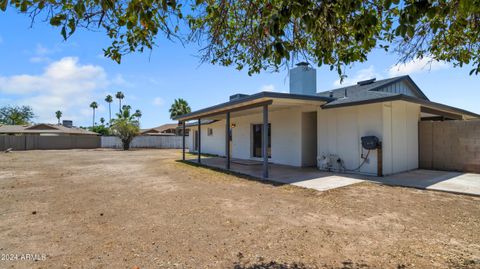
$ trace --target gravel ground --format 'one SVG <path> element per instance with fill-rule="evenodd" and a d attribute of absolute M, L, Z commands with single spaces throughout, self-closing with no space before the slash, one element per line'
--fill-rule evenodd
<path fill-rule="evenodd" d="M 229 175 L 175 161 L 181 154 L 175 150 L 138 150 L 126 152 L 113 150 L 67 150 L 63 151 L 31 151 L 0 154 L 0 268 L 263 268 L 480 268 L 480 198 L 468 196 L 364 183 L 325 192 L 320 192 L 289 186 L 279 186 Z"/>

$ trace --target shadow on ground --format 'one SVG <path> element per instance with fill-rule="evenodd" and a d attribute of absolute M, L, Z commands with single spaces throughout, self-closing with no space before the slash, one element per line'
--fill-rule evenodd
<path fill-rule="evenodd" d="M 257 177 L 253 177 L 253 176 L 235 171 L 230 170 L 226 170 L 223 168 L 216 167 L 203 164 L 201 164 L 187 160 L 183 161 L 184 160 L 176 160 L 177 162 L 185 164 L 196 167 L 199 167 L 222 173 L 231 175 L 244 179 L 258 182 L 274 186 L 278 186 L 289 185 L 288 183 L 284 183 L 266 179 L 261 179 Z"/>
<path fill-rule="evenodd" d="M 312 269 L 316 268 L 335 269 L 363 269 L 378 268 L 376 267 L 372 267 L 364 263 L 358 263 L 347 260 L 343 262 L 338 266 L 329 266 L 325 265 L 320 267 L 316 266 L 309 266 L 304 264 L 300 262 L 296 263 L 297 262 L 291 263 L 280 263 L 275 261 L 254 263 L 255 264 L 244 264 L 238 263 L 234 265 L 233 269 Z M 408 268 L 404 265 L 398 265 L 395 269 L 405 269 Z"/>
<path fill-rule="evenodd" d="M 285 263 L 275 262 L 277 261 L 250 263 L 246 264 L 241 262 L 236 263 L 233 267 L 233 269 L 315 269 L 319 268 L 330 269 L 368 269 L 379 268 L 376 266 L 370 266 L 365 263 L 358 263 L 348 260 L 343 262 L 337 266 L 326 265 L 320 266 L 308 266 L 301 262 Z M 455 262 L 451 261 L 449 268 L 464 269 L 476 269 L 480 268 L 480 258 L 475 260 L 466 260 L 462 262 Z M 400 264 L 393 268 L 400 269 L 406 269 L 408 268 L 405 264 Z"/>

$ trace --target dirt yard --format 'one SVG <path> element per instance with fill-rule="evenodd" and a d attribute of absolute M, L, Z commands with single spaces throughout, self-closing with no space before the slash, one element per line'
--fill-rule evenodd
<path fill-rule="evenodd" d="M 174 161 L 180 157 L 180 152 L 171 150 L 141 150 L 128 152 L 109 150 L 67 150 L 63 151 L 34 151 L 0 154 L 0 268 L 261 268 L 480 268 L 480 198 L 452 194 L 363 183 L 326 192 L 320 192 L 288 186 L 277 186 L 221 173 Z M 35 255 L 39 261 L 34 261 L 24 254 Z"/>

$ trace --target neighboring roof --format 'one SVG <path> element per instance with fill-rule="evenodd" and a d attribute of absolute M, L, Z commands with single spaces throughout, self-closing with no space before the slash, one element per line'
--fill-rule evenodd
<path fill-rule="evenodd" d="M 216 120 L 201 120 L 201 125 L 207 125 L 213 123 L 218 121 Z M 198 121 L 192 121 L 194 122 L 190 122 L 185 124 L 186 128 L 193 127 L 198 125 Z M 180 128 L 182 128 L 182 126 L 177 127 Z"/>
<path fill-rule="evenodd" d="M 262 92 L 251 95 L 238 99 L 233 100 L 223 103 L 209 107 L 179 116 L 174 118 L 174 120 L 182 120 L 189 119 L 196 116 L 199 116 L 210 111 L 214 111 L 244 103 L 255 101 L 262 99 L 276 98 L 283 99 L 299 100 L 316 101 L 322 101 L 326 102 L 334 100 L 333 98 L 321 96 L 311 95 L 304 95 L 284 93 L 272 92 Z"/>
<path fill-rule="evenodd" d="M 24 125 L 0 125 L 0 134 L 41 134 L 39 133 L 45 134 L 49 133 L 50 134 L 68 134 L 89 135 L 98 135 L 97 133 L 86 130 L 81 128 L 73 127 L 66 127 L 62 125 L 46 124 L 37 124 L 32 126 Z"/>
<path fill-rule="evenodd" d="M 175 129 L 178 127 L 178 123 L 170 123 L 168 124 L 164 124 L 160 126 L 148 129 L 142 129 L 141 132 L 142 134 L 147 133 L 161 133 L 167 130 L 171 129 Z"/>

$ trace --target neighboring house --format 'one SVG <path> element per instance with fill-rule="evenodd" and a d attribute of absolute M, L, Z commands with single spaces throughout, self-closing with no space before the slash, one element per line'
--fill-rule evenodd
<path fill-rule="evenodd" d="M 87 136 L 97 136 L 98 134 L 81 128 L 73 127 L 68 127 L 63 125 L 51 124 L 45 124 L 36 124 L 31 126 L 25 125 L 0 125 L 0 135 L 17 135 L 15 136 L 24 135 L 28 135 L 51 136 Z"/>
<path fill-rule="evenodd" d="M 141 135 L 153 136 L 156 135 L 182 135 L 181 130 L 178 129 L 178 123 L 169 123 L 171 124 L 166 124 L 156 127 L 148 129 L 142 129 L 141 131 Z M 185 135 L 188 135 L 188 131 L 187 134 Z"/>
<path fill-rule="evenodd" d="M 230 97 L 228 102 L 198 110 L 174 119 L 184 122 L 196 120 L 185 125 L 194 133 L 187 140 L 187 146 L 190 151 L 226 156 L 228 151 L 231 158 L 263 161 L 264 177 L 268 177 L 268 162 L 300 167 L 315 166 L 325 170 L 336 171 L 354 170 L 353 172 L 371 175 L 386 175 L 418 168 L 419 160 L 418 123 L 423 120 L 473 119 L 480 116 L 465 110 L 430 101 L 409 76 L 396 77 L 377 81 L 373 79 L 359 82 L 355 85 L 318 93 L 316 91 L 316 69 L 302 63 L 290 71 L 290 93 L 262 92 L 251 95 L 238 94 Z M 362 146 L 361 139 L 368 136 L 375 146 L 370 152 Z M 268 129 L 268 138 L 262 135 Z M 266 151 L 269 159 L 263 158 Z"/>
<path fill-rule="evenodd" d="M 75 127 L 71 125 L 71 121 L 64 121 L 64 125 L 50 124 L 37 124 L 29 126 L 15 125 L 0 125 L 0 150 L 10 149 L 17 150 L 72 149 L 78 149 L 76 148 L 86 149 L 99 148 L 101 145 L 100 137 L 98 133 L 93 132 L 80 128 Z"/>

